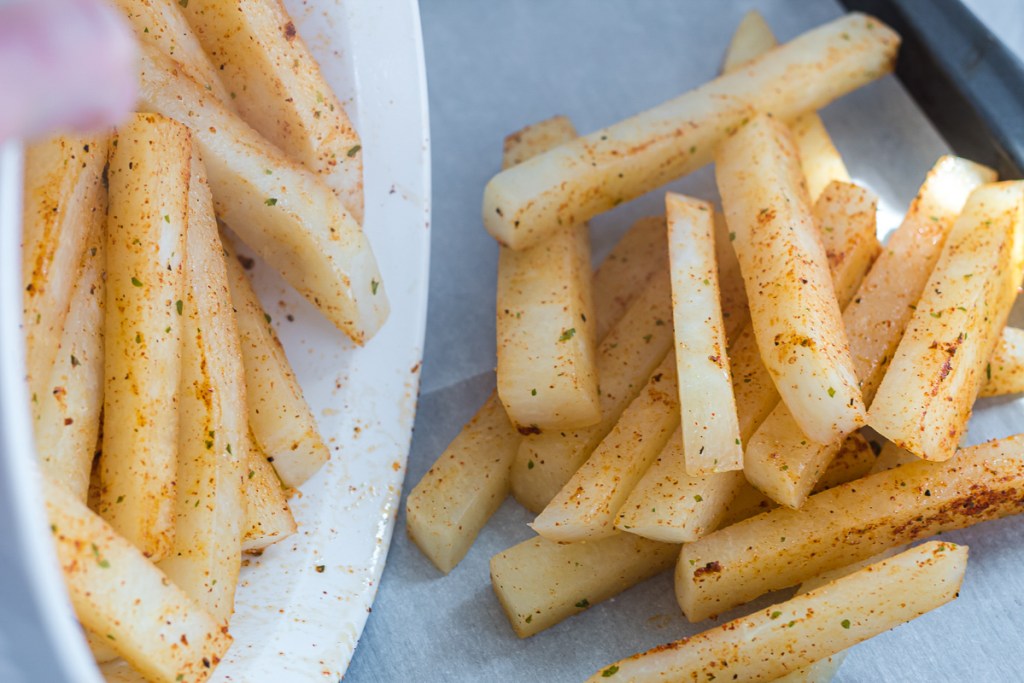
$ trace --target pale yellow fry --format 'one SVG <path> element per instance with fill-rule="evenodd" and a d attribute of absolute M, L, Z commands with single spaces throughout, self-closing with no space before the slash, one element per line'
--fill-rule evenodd
<path fill-rule="evenodd" d="M 985 368 L 985 375 L 979 396 L 994 396 L 1024 392 L 1024 330 L 1006 327 L 1002 333 L 991 357 Z"/>
<path fill-rule="evenodd" d="M 957 598 L 967 564 L 968 547 L 932 541 L 865 568 L 796 597 L 686 639 L 665 645 L 620 661 L 596 673 L 588 681 L 631 681 L 636 683 L 711 680 L 770 681 L 914 619 Z"/>
<path fill-rule="evenodd" d="M 1017 295 L 1024 269 L 1024 182 L 986 184 L 973 191 L 952 229 L 872 404 L 870 426 L 898 445 L 926 459 L 942 461 L 952 457 L 967 426 L 973 404 L 986 377 L 986 368 Z"/>
<path fill-rule="evenodd" d="M 274 468 L 286 487 L 298 487 L 315 474 L 330 457 L 329 451 L 323 442 L 316 423 L 285 353 L 241 263 L 226 239 L 223 243 L 228 255 L 227 266 L 231 295 L 237 319 L 245 377 L 248 420 L 255 444 L 265 457 L 270 458 Z"/>
<path fill-rule="evenodd" d="M 940 254 L 947 235 L 972 189 L 995 176 L 992 170 L 948 155 L 940 159 L 929 173 L 903 221 L 845 309 L 843 319 L 855 368 L 865 401 L 870 402 L 911 316 L 913 309 Z M 779 405 L 764 422 L 747 447 L 745 467 L 749 481 L 780 503 L 793 507 L 801 505 L 842 443 L 840 439 L 821 444 L 807 438 L 785 406 Z"/>
<path fill-rule="evenodd" d="M 40 401 L 50 377 L 87 238 L 91 231 L 105 220 L 105 194 L 101 176 L 107 159 L 108 137 L 58 136 L 26 147 L 22 236 L 23 323 L 26 346 L 26 364 L 33 415 L 38 418 Z"/>
<path fill-rule="evenodd" d="M 297 532 L 297 525 L 287 501 L 286 491 L 265 454 L 253 444 L 248 450 L 247 465 L 244 488 L 245 498 L 245 513 L 241 549 L 247 552 L 257 552 Z"/>
<path fill-rule="evenodd" d="M 62 484 L 81 501 L 86 501 L 93 462 L 99 438 L 104 378 L 104 351 L 103 347 L 105 291 L 105 231 L 102 224 L 92 225 L 78 274 L 47 389 L 39 398 L 35 432 L 36 451 L 44 472 L 53 479 Z"/>
<path fill-rule="evenodd" d="M 523 439 L 511 469 L 511 487 L 516 499 L 528 509 L 538 513 L 549 503 L 617 423 L 622 413 L 643 388 L 651 374 L 671 348 L 672 340 L 670 279 L 667 270 L 654 275 L 643 292 L 600 344 L 598 352 L 598 374 L 601 379 L 601 421 L 595 426 L 575 430 L 549 431 Z"/>
<path fill-rule="evenodd" d="M 240 569 L 241 538 L 245 514 L 243 482 L 248 456 L 248 425 L 240 343 L 230 295 L 224 251 L 220 241 L 205 169 L 196 148 L 192 150 L 185 263 L 186 290 L 182 308 L 182 339 L 180 393 L 178 404 L 178 458 L 174 494 L 175 536 L 169 552 L 158 564 L 171 580 L 219 620 L 227 620 L 233 612 L 235 590 Z"/>
<path fill-rule="evenodd" d="M 185 74 L 170 58 L 147 46 L 142 46 L 140 61 L 140 107 L 174 118 L 190 126 L 207 166 L 217 215 L 330 320 L 359 345 L 368 341 L 386 320 L 390 308 L 373 251 L 358 222 L 346 211 L 339 200 L 320 178 L 291 160 L 220 103 L 215 96 Z"/>
<path fill-rule="evenodd" d="M 607 538 L 585 543 L 560 544 L 536 536 L 494 556 L 490 562 L 492 586 L 516 634 L 522 638 L 533 635 L 670 568 L 678 551 L 676 546 L 657 543 L 627 534 L 620 534 Z"/>
<path fill-rule="evenodd" d="M 800 511 L 781 507 L 712 533 L 684 547 L 677 565 L 676 597 L 690 621 L 698 621 L 723 612 L 773 590 L 795 585 L 816 575 L 869 557 L 882 551 L 938 533 L 1021 512 L 1020 490 L 1024 482 L 1024 434 L 964 449 L 954 459 L 941 463 L 918 461 L 830 489 L 810 497 Z"/>
<path fill-rule="evenodd" d="M 59 484 L 44 479 L 43 492 L 58 557 L 72 604 L 82 625 L 103 639 L 149 680 L 160 683 L 186 683 L 206 681 L 232 642 L 225 621 L 217 619 L 200 607 L 127 541 Z"/>
<path fill-rule="evenodd" d="M 114 0 L 115 4 L 129 21 L 137 38 L 141 43 L 153 46 L 176 61 L 186 74 L 212 93 L 229 109 L 233 108 L 233 100 L 224 86 L 216 68 L 206 53 L 182 12 L 182 8 L 189 5 L 189 0 Z"/>
<path fill-rule="evenodd" d="M 156 114 L 137 114 L 118 130 L 109 163 L 109 205 L 106 235 L 107 268 L 105 315 L 105 373 L 103 441 L 100 459 L 101 493 L 98 513 L 154 561 L 166 556 L 174 543 L 175 485 L 178 455 L 178 403 L 182 345 L 182 309 L 186 291 L 184 267 L 188 209 L 191 148 L 189 131 L 179 123 Z"/>
<path fill-rule="evenodd" d="M 717 145 L 757 110 L 773 114 L 785 120 L 819 107 L 891 71 L 900 38 L 883 24 L 862 14 L 851 14 L 809 32 L 759 58 L 750 67 L 716 79 L 658 107 L 561 146 L 516 167 L 502 171 L 485 188 L 482 214 L 485 227 L 498 241 L 516 249 L 527 247 L 561 225 L 581 222 L 711 162 Z"/>
<path fill-rule="evenodd" d="M 663 541 L 678 542 L 694 540 L 715 527 L 727 512 L 733 497 L 741 495 L 760 504 L 763 499 L 746 484 L 743 476 L 727 476 L 723 472 L 693 478 L 685 472 L 682 441 L 674 438 L 636 486 L 618 514 L 616 528 Z M 747 442 L 761 423 L 779 403 L 779 395 L 761 359 L 751 326 L 746 326 L 729 349 L 741 442 Z M 830 223 L 831 230 L 824 230 L 822 237 L 834 287 L 842 305 L 847 303 L 880 249 L 872 221 L 844 221 Z M 824 195 L 814 210 L 819 215 L 828 215 L 829 195 Z"/>
<path fill-rule="evenodd" d="M 758 115 L 722 144 L 716 159 L 716 175 L 728 224 L 736 234 L 735 246 L 747 288 L 752 324 L 763 361 L 770 372 L 783 401 L 791 410 L 806 435 L 820 442 L 846 434 L 864 423 L 865 411 L 842 326 L 836 291 L 829 276 L 827 258 L 808 199 L 792 137 L 786 127 L 767 116 Z"/>
<path fill-rule="evenodd" d="M 343 107 L 326 81 L 280 0 L 184 0 L 179 3 L 211 60 L 218 66 L 231 101 L 248 123 L 279 148 L 321 176 L 339 197 L 357 222 L 363 223 L 363 157 L 360 139 Z"/>
<path fill-rule="evenodd" d="M 810 197 L 815 200 L 832 181 L 850 182 L 849 172 L 819 116 L 812 111 L 792 119 L 790 125 L 799 153 Z M 722 71 L 726 73 L 742 68 L 758 57 L 776 47 L 778 42 L 760 12 L 752 10 L 745 15 L 738 26 L 728 49 Z"/>
<path fill-rule="evenodd" d="M 672 286 L 673 315 L 679 398 L 686 470 L 691 476 L 743 469 L 743 456 L 726 339 L 715 254 L 712 208 L 711 204 L 672 193 L 666 193 L 666 206 Z"/>
<path fill-rule="evenodd" d="M 589 541 L 615 534 L 614 522 L 616 514 L 637 482 L 680 424 L 675 355 L 670 351 L 654 371 L 642 391 L 626 408 L 613 428 L 571 478 L 530 525 L 538 534 L 552 541 L 563 542 Z"/>
<path fill-rule="evenodd" d="M 407 530 L 412 539 L 440 570 L 447 573 L 464 557 L 479 531 L 510 492 L 510 468 L 523 438 L 509 420 L 496 395 L 492 394 L 414 488 L 407 499 Z M 594 274 L 593 294 L 597 323 L 597 335 L 602 338 L 643 289 L 653 274 L 667 268 L 667 260 L 664 218 L 649 217 L 637 221 L 618 243 Z"/>
<path fill-rule="evenodd" d="M 499 250 L 496 303 L 497 391 L 508 416 L 517 427 L 532 429 L 572 429 L 592 425 L 600 419 L 596 360 L 595 317 L 591 289 L 589 230 L 585 224 L 564 226 L 531 248 L 516 252 L 504 247 Z M 556 117 L 532 125 L 514 134 L 505 143 L 504 167 L 512 166 L 517 158 L 528 158 L 576 137 L 576 131 L 566 117 Z"/>

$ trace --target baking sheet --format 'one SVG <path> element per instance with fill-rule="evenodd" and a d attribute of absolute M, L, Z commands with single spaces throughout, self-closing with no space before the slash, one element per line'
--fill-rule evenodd
<path fill-rule="evenodd" d="M 497 247 L 480 225 L 479 210 L 484 183 L 499 169 L 503 135 L 556 113 L 570 116 L 580 131 L 589 132 L 663 101 L 716 75 L 730 36 L 744 12 L 757 6 L 783 41 L 842 13 L 832 0 L 752 2 L 541 0 L 470 3 L 454 0 L 426 0 L 422 8 L 433 129 L 434 207 L 433 264 L 423 385 L 405 490 L 414 485 L 494 387 L 494 296 Z M 618 658 L 702 630 L 684 620 L 675 602 L 670 574 L 659 576 L 525 641 L 514 636 L 490 588 L 488 569 L 490 556 L 532 535 L 526 524 L 533 517 L 511 500 L 504 504 L 462 563 L 445 578 L 405 536 L 403 506 L 377 602 L 346 678 L 350 681 L 577 681 Z M 1024 636 L 1024 520 L 1001 520 L 944 537 L 971 545 L 970 565 L 960 600 L 914 622 L 855 647 L 838 674 L 837 681 L 1021 681 L 1016 663 Z M 948 149 L 893 78 L 888 78 L 850 95 L 821 112 L 854 177 L 880 196 L 880 234 L 895 228 L 929 166 Z M 663 189 L 591 221 L 595 259 L 602 257 L 635 217 L 662 212 Z M 1024 403 L 1014 399 L 984 400 L 968 435 L 971 443 L 1024 430 Z M 717 200 L 709 168 L 669 188 Z M 733 617 L 790 596 L 786 590 L 723 616 Z M 1024 322 L 1018 309 L 1012 322 Z"/>

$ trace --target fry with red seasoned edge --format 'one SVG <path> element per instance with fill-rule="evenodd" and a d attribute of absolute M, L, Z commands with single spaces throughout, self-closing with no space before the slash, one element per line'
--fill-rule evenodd
<path fill-rule="evenodd" d="M 827 257 L 812 213 L 797 154 L 788 128 L 769 117 L 759 114 L 721 145 L 716 160 L 716 174 L 727 222 L 736 235 L 734 244 L 746 285 L 753 329 L 762 357 L 783 400 L 809 438 L 823 442 L 846 434 L 864 423 L 865 411 L 842 325 L 840 307 L 828 272 Z"/>
<path fill-rule="evenodd" d="M 594 674 L 588 681 L 629 681 L 635 683 L 720 680 L 770 681 L 807 666 L 948 603 L 958 596 L 967 563 L 968 547 L 942 542 L 930 542 L 876 563 L 793 598 L 699 634 L 620 661 Z"/>
<path fill-rule="evenodd" d="M 986 379 L 986 368 L 1015 300 L 1024 270 L 1024 181 L 985 184 L 972 192 L 949 236 L 873 402 L 870 415 L 870 425 L 893 442 L 923 458 L 940 461 L 953 457 L 982 384 Z"/>
<path fill-rule="evenodd" d="M 955 458 L 942 463 L 917 461 L 812 495 L 799 511 L 781 507 L 717 531 L 683 547 L 677 567 L 675 586 L 680 607 L 691 621 L 699 621 L 742 604 L 771 591 L 792 586 L 821 573 L 859 561 L 889 549 L 945 531 L 961 528 L 1024 511 L 1024 434 L 963 449 Z"/>

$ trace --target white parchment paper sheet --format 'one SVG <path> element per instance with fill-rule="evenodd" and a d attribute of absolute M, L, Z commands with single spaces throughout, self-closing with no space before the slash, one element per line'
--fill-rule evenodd
<path fill-rule="evenodd" d="M 492 389 L 494 358 L 494 296 L 497 247 L 479 224 L 483 185 L 499 168 L 503 135 L 553 114 L 568 114 L 581 132 L 589 132 L 654 105 L 715 76 L 732 32 L 745 11 L 758 7 L 782 41 L 838 15 L 842 9 L 830 0 L 707 1 L 517 0 L 482 2 L 423 0 L 422 9 L 433 130 L 434 226 L 429 320 L 421 399 L 405 488 L 408 493 Z M 491 555 L 530 536 L 530 514 L 509 500 L 489 524 L 465 560 L 446 578 L 408 541 L 400 514 L 383 582 L 365 632 L 346 678 L 352 681 L 577 681 L 617 658 L 702 630 L 686 622 L 675 603 L 670 574 L 659 576 L 528 640 L 513 635 L 489 585 L 488 564 Z M 970 566 L 960 600 L 914 622 L 854 648 L 838 675 L 838 681 L 1024 681 L 1018 666 L 1024 633 L 1024 517 L 995 522 L 947 537 L 970 545 Z M 880 233 L 895 227 L 929 166 L 948 148 L 892 77 L 847 97 L 824 110 L 823 117 L 854 177 L 880 195 Z M 591 221 L 595 258 L 601 258 L 634 218 L 663 211 L 661 190 Z M 986 400 L 972 424 L 971 443 L 1024 430 L 1024 403 L 1011 399 Z M 974 0 L 981 14 L 1004 26 L 999 32 L 1007 39 L 1024 39 L 1022 3 Z M 674 189 L 717 200 L 709 168 L 672 185 Z M 787 590 L 725 615 L 730 618 L 789 596 Z"/>

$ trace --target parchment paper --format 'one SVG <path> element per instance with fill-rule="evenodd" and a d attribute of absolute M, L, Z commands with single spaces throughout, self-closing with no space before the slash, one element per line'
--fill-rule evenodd
<path fill-rule="evenodd" d="M 764 2 L 561 0 L 497 1 L 424 0 L 422 8 L 432 121 L 434 202 L 430 307 L 422 390 L 405 488 L 407 494 L 493 388 L 496 245 L 479 224 L 483 185 L 499 168 L 503 136 L 527 124 L 558 113 L 570 116 L 579 130 L 586 133 L 659 103 L 716 75 L 730 36 L 744 13 L 756 5 L 782 41 L 838 15 L 842 10 L 832 1 L 769 0 Z M 500 509 L 463 562 L 446 578 L 411 544 L 404 530 L 404 499 L 377 602 L 346 678 L 352 681 L 578 681 L 617 658 L 703 630 L 683 619 L 673 595 L 671 574 L 661 575 L 526 641 L 515 637 L 490 589 L 488 563 L 492 555 L 531 536 L 531 515 L 511 500 Z M 970 564 L 960 599 L 948 606 L 854 648 L 839 672 L 837 681 L 1024 681 L 1017 663 L 1024 652 L 1024 518 L 1001 520 L 945 537 L 970 545 Z M 948 149 L 893 78 L 889 78 L 842 99 L 821 113 L 854 178 L 880 195 L 880 234 L 895 228 L 929 166 Z M 635 217 L 663 212 L 661 189 L 591 221 L 595 259 L 601 258 Z M 984 400 L 971 425 L 969 443 L 1024 430 L 1024 403 L 1015 399 Z M 1005 40 L 1024 40 L 1023 3 L 975 0 L 981 15 L 996 21 Z M 677 190 L 717 200 L 710 168 L 670 186 Z M 729 619 L 790 596 L 786 590 L 722 616 Z M 1024 322 L 1019 306 L 1011 322 Z"/>

